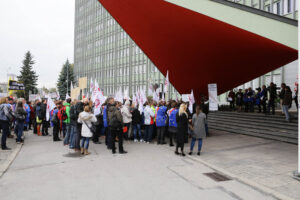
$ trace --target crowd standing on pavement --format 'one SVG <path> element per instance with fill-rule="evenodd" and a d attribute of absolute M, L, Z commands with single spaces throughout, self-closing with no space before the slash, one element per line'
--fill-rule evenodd
<path fill-rule="evenodd" d="M 256 92 L 250 87 L 244 90 L 240 89 L 235 93 L 232 89 L 229 93 L 227 99 L 230 105 L 230 109 L 233 110 L 248 112 L 254 112 L 257 107 L 258 113 L 275 114 L 275 106 L 277 102 L 279 103 L 282 111 L 282 115 L 285 115 L 286 121 L 290 122 L 291 118 L 289 110 L 291 108 L 293 101 L 293 99 L 298 111 L 298 83 L 294 90 L 294 96 L 290 87 L 283 83 L 282 83 L 280 88 L 275 85 L 272 81 L 269 86 L 264 85 L 260 88 L 256 88 Z"/>
<path fill-rule="evenodd" d="M 197 155 L 200 155 L 202 144 L 202 139 L 208 136 L 207 119 L 208 110 L 204 102 L 198 105 L 193 105 L 193 113 L 188 108 L 188 103 L 172 100 L 167 101 L 161 100 L 157 102 L 149 98 L 143 106 L 141 111 L 141 105 L 135 105 L 132 100 L 127 99 L 122 102 L 116 100 L 112 97 L 108 97 L 105 102 L 101 105 L 100 112 L 95 112 L 96 107 L 87 97 L 82 100 L 78 100 L 69 98 L 65 100 L 55 100 L 55 108 L 49 111 L 47 108 L 47 99 L 42 100 L 38 99 L 33 102 L 26 102 L 25 99 L 14 99 L 10 97 L 0 99 L 0 127 L 2 131 L 1 144 L 2 150 L 11 150 L 6 145 L 6 138 L 12 136 L 11 130 L 15 131 L 17 143 L 24 143 L 24 136 L 23 131 L 32 130 L 38 136 L 51 136 L 48 130 L 52 126 L 52 136 L 54 142 L 62 141 L 64 145 L 84 155 L 90 154 L 89 149 L 90 140 L 95 144 L 101 144 L 99 137 L 105 137 L 105 145 L 114 155 L 117 151 L 115 143 L 118 143 L 118 153 L 122 154 L 126 154 L 123 144 L 123 140 L 130 140 L 148 144 L 156 142 L 157 145 L 167 145 L 166 138 L 169 138 L 169 144 L 172 148 L 176 142 L 175 154 L 185 156 L 184 149 L 184 144 L 188 142 L 188 138 L 191 138 L 190 153 L 192 156 L 195 143 L 198 141 Z"/>

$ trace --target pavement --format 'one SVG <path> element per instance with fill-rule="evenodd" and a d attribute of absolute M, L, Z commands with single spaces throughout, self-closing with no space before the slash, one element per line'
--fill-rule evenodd
<path fill-rule="evenodd" d="M 231 180 L 218 182 L 207 176 L 203 173 L 219 172 L 197 160 L 203 157 L 192 156 L 181 157 L 175 155 L 172 149 L 165 145 L 125 142 L 124 147 L 130 153 L 123 155 L 118 154 L 112 155 L 103 144 L 91 144 L 90 149 L 91 155 L 83 156 L 74 153 L 60 142 L 54 143 L 51 137 L 39 137 L 29 133 L 21 150 L 16 158 L 9 168 L 0 179 L 0 200 L 13 200 L 18 199 L 27 200 L 54 199 L 58 200 L 63 199 L 99 199 L 103 200 L 126 199 L 143 199 L 148 200 L 167 199 L 187 199 L 192 200 L 196 199 L 217 200 L 269 200 L 278 199 L 273 195 L 260 189 L 244 183 L 235 178 Z M 208 151 L 209 138 L 204 144 L 203 158 Z M 228 178 L 233 178 L 227 176 L 222 174 Z"/>

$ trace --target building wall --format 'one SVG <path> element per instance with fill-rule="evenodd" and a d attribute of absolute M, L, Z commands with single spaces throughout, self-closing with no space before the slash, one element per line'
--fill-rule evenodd
<path fill-rule="evenodd" d="M 134 94 L 137 90 L 143 88 L 147 93 L 149 84 L 156 84 L 160 85 L 164 83 L 164 77 L 142 51 L 126 33 L 105 9 L 97 0 L 75 0 L 75 28 L 74 61 L 74 69 L 76 78 L 88 76 L 88 84 L 90 83 L 90 79 L 96 79 L 106 95 L 112 95 L 121 87 L 123 90 L 128 89 L 130 95 Z M 175 98 L 177 91 L 170 85 L 168 97 Z"/>

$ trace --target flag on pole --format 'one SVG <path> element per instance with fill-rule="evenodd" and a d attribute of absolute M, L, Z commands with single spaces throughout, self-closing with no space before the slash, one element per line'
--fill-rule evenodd
<path fill-rule="evenodd" d="M 167 73 L 164 85 L 164 93 L 167 93 L 168 92 L 169 82 L 169 75 L 167 70 Z"/>
<path fill-rule="evenodd" d="M 51 99 L 49 95 L 47 101 L 46 117 L 46 121 L 49 121 L 50 117 L 50 113 L 56 106 L 52 99 Z"/>
<path fill-rule="evenodd" d="M 92 93 L 94 89 L 94 85 L 95 86 L 91 77 L 90 86 L 90 92 Z M 96 80 L 95 78 L 95 82 L 96 84 Z"/>
<path fill-rule="evenodd" d="M 193 113 L 193 105 L 195 102 L 195 100 L 193 90 L 191 90 L 191 94 L 189 96 L 189 109 L 190 113 Z"/>
<path fill-rule="evenodd" d="M 70 98 L 71 98 L 67 92 L 66 96 L 65 100 L 66 98 L 66 100 Z"/>
<path fill-rule="evenodd" d="M 56 89 L 56 92 L 57 98 L 55 99 L 59 100 L 60 99 L 60 95 L 58 89 Z"/>
<path fill-rule="evenodd" d="M 149 79 L 148 84 L 148 96 L 153 96 L 153 87 L 151 79 Z"/>

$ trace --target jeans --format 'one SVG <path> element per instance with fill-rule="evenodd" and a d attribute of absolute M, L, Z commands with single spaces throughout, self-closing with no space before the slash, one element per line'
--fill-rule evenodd
<path fill-rule="evenodd" d="M 282 105 L 283 111 L 284 112 L 286 117 L 286 121 L 290 121 L 290 115 L 288 110 L 290 109 L 288 107 L 290 106 L 286 105 Z"/>
<path fill-rule="evenodd" d="M 202 139 L 201 138 L 199 139 L 192 138 L 191 143 L 190 150 L 192 153 L 195 144 L 196 142 L 197 139 L 198 141 L 198 152 L 200 152 L 202 148 Z"/>
<path fill-rule="evenodd" d="M 77 133 L 77 129 L 76 125 L 71 125 L 70 123 L 70 140 L 69 147 L 70 149 L 74 149 L 75 147 L 75 142 Z"/>
<path fill-rule="evenodd" d="M 64 145 L 66 145 L 70 144 L 70 139 L 71 129 L 71 125 L 68 123 L 63 123 L 65 126 L 65 131 L 64 135 L 65 137 L 64 141 Z"/>
<path fill-rule="evenodd" d="M 16 122 L 16 126 L 15 130 L 17 137 L 17 142 L 21 142 L 22 140 L 22 138 L 21 138 L 23 134 L 24 126 L 24 122 Z"/>
<path fill-rule="evenodd" d="M 137 130 L 139 134 L 139 138 L 142 139 L 141 130 L 141 125 L 139 124 L 134 124 L 133 127 L 134 139 L 137 139 L 136 134 L 137 136 Z"/>
<path fill-rule="evenodd" d="M 144 140 L 147 142 L 151 142 L 152 140 L 153 126 L 154 125 L 145 125 Z"/>
<path fill-rule="evenodd" d="M 54 124 L 53 127 L 53 141 L 59 141 L 59 135 L 58 137 L 59 131 L 60 128 L 58 127 L 61 125 L 57 124 Z"/>
<path fill-rule="evenodd" d="M 268 103 L 268 113 L 270 113 L 270 108 L 272 108 L 272 114 L 275 114 L 275 106 L 274 99 L 270 99 Z"/>
<path fill-rule="evenodd" d="M 8 121 L 4 121 L 0 120 L 1 126 L 3 133 L 2 131 L 1 144 L 1 148 L 3 149 L 7 148 L 6 143 L 6 139 L 9 134 L 9 123 Z"/>
<path fill-rule="evenodd" d="M 87 137 L 82 137 L 81 146 L 81 148 L 88 149 L 89 145 L 89 139 L 91 138 Z"/>

